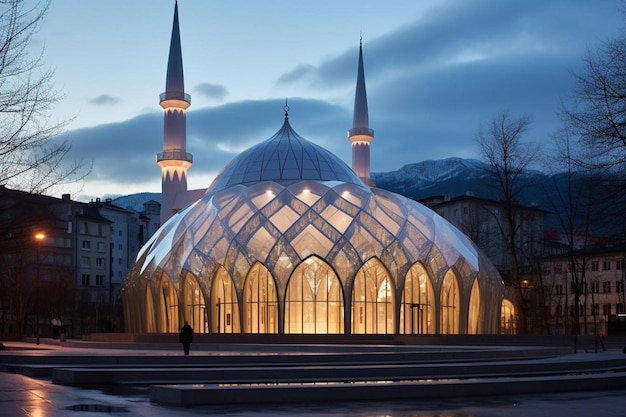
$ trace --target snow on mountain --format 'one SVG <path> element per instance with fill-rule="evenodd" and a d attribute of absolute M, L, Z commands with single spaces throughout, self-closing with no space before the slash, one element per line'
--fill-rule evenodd
<path fill-rule="evenodd" d="M 404 166 L 398 170 L 385 173 L 372 173 L 372 178 L 376 183 L 377 187 L 386 189 L 414 198 L 420 198 L 439 193 L 458 193 L 463 194 L 468 191 L 474 191 L 470 188 L 477 186 L 485 176 L 487 165 L 477 160 L 457 158 L 448 158 L 441 160 L 429 160 Z"/>

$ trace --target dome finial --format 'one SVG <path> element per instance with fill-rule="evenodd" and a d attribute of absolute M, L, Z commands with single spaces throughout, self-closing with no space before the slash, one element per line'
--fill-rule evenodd
<path fill-rule="evenodd" d="M 283 109 L 284 109 L 285 113 L 285 120 L 288 120 L 288 113 L 289 109 L 287 96 L 285 100 L 285 105 Z"/>

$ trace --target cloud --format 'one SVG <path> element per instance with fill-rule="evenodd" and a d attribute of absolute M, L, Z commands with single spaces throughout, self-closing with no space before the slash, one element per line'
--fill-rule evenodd
<path fill-rule="evenodd" d="M 458 156 L 468 158 L 479 158 L 475 137 L 480 125 L 487 123 L 502 110 L 509 110 L 512 116 L 528 115 L 534 119 L 526 139 L 546 143 L 559 124 L 557 114 L 560 104 L 572 90 L 574 80 L 571 73 L 580 70 L 584 54 L 622 27 L 617 1 L 602 3 L 579 0 L 551 0 L 521 3 L 496 0 L 477 0 L 470 2 L 442 2 L 415 21 L 378 38 L 363 40 L 370 123 L 376 134 L 371 146 L 371 171 L 380 172 L 395 170 L 408 163 Z M 351 126 L 358 51 L 357 46 L 319 63 L 294 63 L 293 68 L 277 76 L 277 83 L 297 85 L 300 97 L 289 97 L 289 122 L 300 135 L 326 148 L 350 164 L 351 147 L 345 133 Z M 109 193 L 121 193 L 132 184 L 161 181 L 154 157 L 162 148 L 163 113 L 151 112 L 123 122 L 68 132 L 75 154 L 94 161 L 94 170 L 84 186 L 88 193 L 90 181 L 112 184 Z M 208 108 L 190 109 L 187 115 L 187 150 L 194 155 L 194 163 L 189 172 L 190 178 L 214 175 L 239 152 L 273 135 L 283 123 L 284 98 L 231 102 Z M 204 82 L 195 88 L 196 92 L 217 99 L 225 98 L 226 88 Z"/>
<path fill-rule="evenodd" d="M 101 95 L 96 97 L 89 100 L 89 103 L 95 105 L 114 105 L 120 102 L 120 98 L 117 97 L 112 95 L 107 94 L 103 94 Z"/>
<path fill-rule="evenodd" d="M 210 100 L 221 101 L 226 97 L 228 93 L 226 88 L 222 85 L 207 83 L 202 83 L 194 86 L 194 91 L 204 97 Z"/>

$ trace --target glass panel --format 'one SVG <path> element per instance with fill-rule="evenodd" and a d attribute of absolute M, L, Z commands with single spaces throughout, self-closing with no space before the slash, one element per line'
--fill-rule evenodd
<path fill-rule="evenodd" d="M 418 263 L 413 265 L 407 274 L 402 295 L 402 301 L 400 313 L 401 320 L 400 325 L 400 333 L 409 334 L 431 334 L 435 333 L 434 306 L 434 295 L 432 283 L 425 269 L 421 264 Z"/>
<path fill-rule="evenodd" d="M 240 333 L 240 328 L 239 307 L 235 287 L 231 278 L 223 267 L 219 267 L 214 277 L 211 293 L 211 332 L 216 333 Z"/>
<path fill-rule="evenodd" d="M 278 306 L 276 288 L 272 275 L 262 264 L 257 262 L 253 266 L 248 274 L 244 291 L 244 333 L 278 333 Z"/>
<path fill-rule="evenodd" d="M 502 303 L 501 312 L 501 317 L 500 330 L 501 334 L 516 334 L 516 325 L 517 319 L 514 304 L 509 300 L 503 299 Z"/>
<path fill-rule="evenodd" d="M 313 225 L 309 224 L 308 226 L 292 239 L 291 244 L 298 254 L 303 257 L 313 254 L 324 256 L 328 253 L 333 246 L 333 242 L 326 237 L 318 230 Z"/>
<path fill-rule="evenodd" d="M 317 334 L 344 333 L 344 325 L 343 291 L 336 275 L 326 262 L 315 256 L 303 260 L 294 271 L 289 281 L 286 294 L 285 307 L 285 333 Z"/>
<path fill-rule="evenodd" d="M 361 267 L 356 275 L 353 288 L 352 307 L 352 334 L 377 334 L 394 333 L 394 287 L 383 265 L 374 257 Z"/>
<path fill-rule="evenodd" d="M 478 279 L 475 279 L 472 288 L 470 295 L 469 309 L 468 316 L 468 334 L 480 334 L 480 289 Z"/>
<path fill-rule="evenodd" d="M 161 275 L 161 292 L 162 296 L 160 304 L 160 310 L 158 323 L 160 332 L 169 333 L 178 333 L 179 329 L 179 314 L 178 310 L 179 302 L 178 295 L 170 279 L 164 274 Z"/>
<path fill-rule="evenodd" d="M 184 282 L 183 291 L 185 319 L 196 333 L 208 333 L 209 329 L 206 311 L 206 307 L 203 294 L 195 278 L 192 274 L 187 273 Z"/>
<path fill-rule="evenodd" d="M 459 334 L 459 294 L 457 278 L 451 270 L 446 273 L 442 286 L 440 298 L 440 307 L 441 311 L 440 326 L 440 334 Z"/>
<path fill-rule="evenodd" d="M 286 205 L 284 206 L 268 219 L 284 234 L 301 216 L 290 207 Z"/>

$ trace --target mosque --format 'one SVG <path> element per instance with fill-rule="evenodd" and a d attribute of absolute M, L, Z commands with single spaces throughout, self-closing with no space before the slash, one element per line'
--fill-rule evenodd
<path fill-rule="evenodd" d="M 207 189 L 187 190 L 187 171 L 194 159 L 186 150 L 186 112 L 190 105 L 190 96 L 185 93 L 177 3 L 174 14 L 165 90 L 159 98 L 164 112 L 163 151 L 156 156 L 162 172 L 161 227 L 142 249 L 123 283 L 122 294 L 127 331 L 137 333 L 176 333 L 187 320 L 197 333 L 295 334 L 493 334 L 502 332 L 515 318 L 514 303 L 504 298 L 504 284 L 494 266 L 466 236 L 431 210 L 414 201 L 375 187 L 370 178 L 370 145 L 375 135 L 369 124 L 362 45 L 359 49 L 353 124 L 347 135 L 352 147 L 352 169 L 332 153 L 299 135 L 291 125 L 286 104 L 282 124 L 274 135 L 243 152 L 226 165 Z"/>

